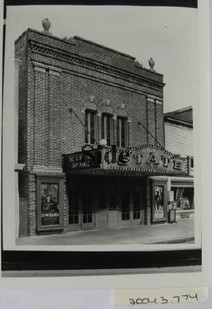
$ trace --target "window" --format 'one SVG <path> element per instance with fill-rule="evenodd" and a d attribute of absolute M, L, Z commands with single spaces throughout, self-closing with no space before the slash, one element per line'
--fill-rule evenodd
<path fill-rule="evenodd" d="M 127 119 L 125 118 L 118 117 L 117 120 L 117 126 L 116 131 L 117 135 L 116 139 L 117 137 L 117 147 L 123 147 L 123 148 L 127 147 Z"/>
<path fill-rule="evenodd" d="M 194 207 L 194 188 L 192 187 L 172 187 L 171 189 L 174 193 L 174 206 L 178 208 L 179 209 L 193 209 Z"/>
<path fill-rule="evenodd" d="M 108 142 L 107 143 L 108 146 L 112 144 L 112 116 L 108 114 L 103 114 L 102 117 L 101 135 L 102 139 L 104 139 Z"/>
<path fill-rule="evenodd" d="M 194 158 L 192 156 L 190 159 L 190 166 L 192 170 L 194 167 Z"/>
<path fill-rule="evenodd" d="M 91 111 L 86 111 L 85 114 L 85 143 L 88 144 L 94 144 L 96 140 L 95 138 L 96 130 L 96 116 L 95 112 Z"/>

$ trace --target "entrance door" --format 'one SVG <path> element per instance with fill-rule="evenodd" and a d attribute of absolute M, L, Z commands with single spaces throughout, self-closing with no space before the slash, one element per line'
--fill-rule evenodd
<path fill-rule="evenodd" d="M 87 190 L 72 190 L 70 191 L 69 192 L 69 230 L 92 229 L 94 226 L 93 203 L 94 198 L 93 200 L 92 196 L 91 191 Z"/>
<path fill-rule="evenodd" d="M 103 188 L 99 188 L 98 193 L 97 201 L 98 201 L 96 217 L 96 224 L 97 228 L 101 229 L 108 228 L 108 191 Z"/>
<path fill-rule="evenodd" d="M 141 193 L 138 189 L 137 191 L 132 191 L 131 197 L 132 199 L 132 204 L 131 219 L 133 224 L 139 224 L 143 223 L 143 214 L 141 210 Z"/>
<path fill-rule="evenodd" d="M 122 225 L 129 225 L 130 223 L 130 192 L 128 191 L 122 191 L 121 194 L 120 198 L 121 208 L 121 219 Z"/>
<path fill-rule="evenodd" d="M 82 229 L 89 229 L 93 228 L 94 224 L 93 207 L 93 201 L 91 193 L 91 191 L 87 190 L 83 190 L 82 193 L 82 203 L 81 207 L 82 211 Z"/>
<path fill-rule="evenodd" d="M 141 205 L 141 191 L 139 190 L 131 190 L 127 191 L 122 191 L 120 195 L 120 199 L 121 219 L 121 225 L 135 225 L 142 224 L 144 220 L 143 219 L 143 213 Z"/>

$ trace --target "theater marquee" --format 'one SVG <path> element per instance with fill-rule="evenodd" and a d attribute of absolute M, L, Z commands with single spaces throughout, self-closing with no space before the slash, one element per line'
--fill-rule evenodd
<path fill-rule="evenodd" d="M 63 156 L 63 166 L 65 172 L 82 169 L 91 169 L 100 168 L 104 170 L 134 171 L 137 172 L 155 174 L 161 175 L 165 174 L 176 175 L 188 175 L 188 158 L 181 157 L 173 154 L 160 147 L 153 145 L 142 145 L 144 146 L 133 147 L 125 149 L 118 149 L 114 146 L 106 147 L 95 149 L 85 149 L 81 152 L 69 154 Z"/>

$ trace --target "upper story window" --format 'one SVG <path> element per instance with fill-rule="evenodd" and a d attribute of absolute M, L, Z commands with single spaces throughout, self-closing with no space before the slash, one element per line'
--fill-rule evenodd
<path fill-rule="evenodd" d="M 94 111 L 86 110 L 85 113 L 85 143 L 90 144 L 94 144 L 96 140 L 96 113 Z"/>
<path fill-rule="evenodd" d="M 112 130 L 112 115 L 108 114 L 102 114 L 101 132 L 101 137 L 107 141 L 107 144 L 108 146 L 112 144 L 112 135 L 113 137 Z"/>
<path fill-rule="evenodd" d="M 123 147 L 123 148 L 127 147 L 127 138 L 128 134 L 127 123 L 127 119 L 122 117 L 118 117 L 117 120 L 116 134 L 117 147 Z"/>

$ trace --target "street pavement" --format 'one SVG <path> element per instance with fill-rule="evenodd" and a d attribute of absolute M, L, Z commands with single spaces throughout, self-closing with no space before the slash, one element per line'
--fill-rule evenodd
<path fill-rule="evenodd" d="M 112 244 L 121 245 L 128 244 L 132 245 L 143 244 L 173 244 L 194 243 L 194 218 L 184 218 L 175 223 L 169 224 L 171 223 L 138 226 L 128 227 L 110 230 L 102 230 L 80 231 L 75 231 L 64 234 L 57 234 L 28 237 L 23 237 L 16 240 L 16 244 L 25 246 L 26 245 L 114 245 Z"/>

